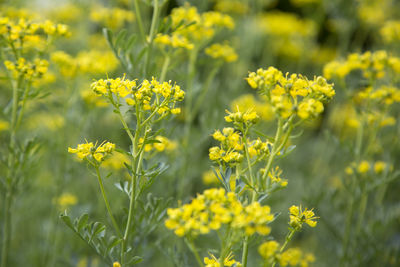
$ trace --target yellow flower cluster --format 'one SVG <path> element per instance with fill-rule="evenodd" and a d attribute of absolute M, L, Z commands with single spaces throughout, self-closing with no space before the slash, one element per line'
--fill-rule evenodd
<path fill-rule="evenodd" d="M 25 79 L 30 80 L 34 78 L 39 78 L 41 77 L 47 72 L 49 63 L 45 60 L 37 58 L 32 62 L 27 61 L 24 57 L 20 57 L 17 62 L 13 62 L 6 60 L 4 63 L 5 67 L 11 72 L 14 78 L 22 77 Z"/>
<path fill-rule="evenodd" d="M 89 50 L 91 51 L 83 51 L 78 54 L 75 58 L 69 55 L 62 51 L 56 51 L 51 54 L 51 60 L 57 64 L 60 69 L 61 74 L 66 77 L 72 77 L 79 73 L 83 73 L 102 74 L 110 72 L 116 69 L 118 62 L 113 53 L 109 51 Z"/>
<path fill-rule="evenodd" d="M 238 56 L 233 48 L 227 44 L 218 44 L 218 43 L 210 46 L 205 49 L 205 53 L 211 57 L 215 59 L 221 59 L 227 62 L 233 62 L 237 60 Z"/>
<path fill-rule="evenodd" d="M 107 157 L 102 164 L 102 167 L 104 167 L 108 169 L 117 170 L 124 168 L 124 163 L 130 163 L 130 158 L 125 154 L 117 152 L 116 154 L 115 152 L 113 153 Z"/>
<path fill-rule="evenodd" d="M 134 21 L 135 17 L 134 13 L 128 10 L 123 9 L 119 8 L 108 8 L 99 6 L 95 6 L 90 13 L 90 19 L 95 22 L 100 23 L 109 28 L 113 29 L 117 29 L 122 27 L 126 22 L 130 22 Z"/>
<path fill-rule="evenodd" d="M 270 120 L 274 118 L 274 114 L 271 105 L 268 104 L 265 96 L 261 96 L 261 98 L 264 102 L 261 101 L 255 98 L 254 95 L 250 94 L 244 94 L 232 101 L 231 105 L 231 109 L 247 110 L 251 109 L 255 111 L 259 116 L 261 120 L 269 121 Z"/>
<path fill-rule="evenodd" d="M 195 43 L 201 41 L 205 39 L 209 39 L 213 37 L 218 29 L 224 28 L 233 29 L 235 25 L 234 24 L 234 20 L 229 16 L 218 12 L 212 11 L 207 12 L 199 14 L 197 8 L 189 5 L 190 4 L 185 4 L 184 6 L 173 9 L 171 13 L 172 27 L 175 31 L 173 31 L 177 34 L 187 38 L 190 42 Z"/>
<path fill-rule="evenodd" d="M 311 254 L 310 253 L 304 254 L 303 253 L 299 248 L 290 248 L 285 251 L 279 255 L 277 255 L 277 256 L 280 266 L 284 267 L 287 266 L 295 266 L 308 267 L 310 263 L 314 262 L 315 261 L 315 257 Z"/>
<path fill-rule="evenodd" d="M 40 41 L 42 33 L 48 35 L 69 36 L 70 34 L 66 25 L 62 24 L 56 24 L 48 20 L 44 22 L 40 23 L 34 23 L 21 18 L 17 21 L 13 21 L 13 20 L 7 17 L 0 17 L 0 35 L 11 45 L 15 48 L 19 48 L 30 43 L 36 43 Z"/>
<path fill-rule="evenodd" d="M 314 78 L 314 80 L 309 80 L 302 75 L 294 74 L 284 76 L 282 72 L 273 67 L 269 67 L 267 70 L 259 69 L 255 72 L 250 72 L 247 80 L 250 86 L 255 89 L 259 89 L 260 93 L 267 96 L 267 100 L 272 107 L 275 114 L 283 118 L 287 118 L 295 114 L 296 114 L 302 119 L 314 118 L 324 111 L 323 102 L 331 99 L 335 94 L 332 84 L 327 83 L 326 79 L 320 76 Z"/>
<path fill-rule="evenodd" d="M 288 183 L 287 179 L 285 179 L 281 178 L 282 170 L 277 166 L 276 168 L 271 170 L 268 174 L 268 176 L 270 179 L 272 184 L 276 184 L 280 186 L 281 187 L 286 187 Z M 265 171 L 264 169 L 260 169 L 261 173 L 263 174 Z"/>
<path fill-rule="evenodd" d="M 103 107 L 107 107 L 108 105 L 108 104 L 105 99 L 101 98 L 98 97 L 96 93 L 89 89 L 82 90 L 80 94 L 81 96 L 81 97 L 86 104 L 90 106 Z"/>
<path fill-rule="evenodd" d="M 242 138 L 239 132 L 235 131 L 234 128 L 229 127 L 222 129 L 222 133 L 220 130 L 215 131 L 212 136 L 216 140 L 220 142 L 220 146 L 211 147 L 209 150 L 209 156 L 210 160 L 220 163 L 224 163 L 233 164 L 241 162 L 243 159 L 244 147 Z M 263 142 L 259 139 L 252 141 L 248 140 L 248 148 L 250 157 L 263 157 L 269 153 L 268 146 L 268 142 Z"/>
<path fill-rule="evenodd" d="M 370 0 L 366 1 L 362 0 L 358 0 L 358 6 L 356 10 L 360 19 L 366 24 L 375 25 L 379 25 L 388 19 L 388 15 L 392 13 L 393 6 L 393 2 L 390 0 Z"/>
<path fill-rule="evenodd" d="M 400 20 L 390 20 L 392 21 L 387 21 L 380 30 L 380 33 L 383 39 L 386 43 L 394 43 L 400 41 Z"/>
<path fill-rule="evenodd" d="M 344 78 L 354 70 L 358 70 L 362 71 L 362 75 L 367 79 L 376 78 L 383 78 L 388 73 L 385 69 L 394 71 L 396 73 L 400 73 L 400 58 L 388 55 L 386 51 L 381 50 L 372 53 L 368 51 L 362 54 L 355 53 L 348 55 L 347 60 L 337 60 L 330 62 L 324 66 L 323 72 L 325 77 L 329 79 L 334 78 Z"/>
<path fill-rule="evenodd" d="M 245 14 L 248 12 L 249 8 L 248 4 L 247 3 L 243 3 L 243 1 L 239 0 L 216 0 L 216 2 L 214 8 L 214 9 L 223 13 L 243 14 Z"/>
<path fill-rule="evenodd" d="M 175 150 L 177 146 L 177 142 L 171 140 L 166 137 L 162 136 L 157 136 L 156 135 L 155 140 L 159 141 L 149 144 L 145 144 L 144 150 L 145 152 L 149 152 L 153 151 L 160 152 L 166 151 L 169 152 Z M 141 146 L 143 142 L 143 138 L 142 137 L 139 141 L 140 145 Z"/>
<path fill-rule="evenodd" d="M 205 256 L 204 261 L 205 267 L 224 267 L 222 266 L 220 266 L 219 259 L 217 259 L 214 255 L 210 253 L 210 258 L 206 257 Z M 227 266 L 229 267 L 234 265 L 236 267 L 240 267 L 241 265 L 241 263 L 234 260 L 233 257 L 234 257 L 232 253 L 230 253 L 224 260 L 224 266 Z"/>
<path fill-rule="evenodd" d="M 308 44 L 316 34 L 316 24 L 311 20 L 301 19 L 296 15 L 291 13 L 279 12 L 275 11 L 266 13 L 258 17 L 255 21 L 255 28 L 267 35 L 269 38 L 268 42 L 273 51 L 279 55 L 291 58 L 298 58 L 305 54 L 305 50 Z"/>
<path fill-rule="evenodd" d="M 103 80 L 103 79 L 96 81 L 90 86 L 97 94 L 105 96 L 110 99 L 112 99 L 112 94 L 118 97 L 124 98 L 130 96 L 125 99 L 127 104 L 131 106 L 139 105 L 144 110 L 148 110 L 155 111 L 159 114 L 164 114 L 168 113 L 177 114 L 181 112 L 181 108 L 175 108 L 175 103 L 184 99 L 185 92 L 176 84 L 172 85 L 171 81 L 159 83 L 154 77 L 151 81 L 145 79 L 139 84 L 134 80 L 129 80 L 124 78 L 110 79 Z"/>
<path fill-rule="evenodd" d="M 225 111 L 229 114 L 228 115 L 224 117 L 226 122 L 232 122 L 235 124 L 242 124 L 240 123 L 249 124 L 254 124 L 258 122 L 259 121 L 259 117 L 257 113 L 256 112 L 249 109 L 244 112 L 239 111 L 239 110 L 236 112 L 231 112 L 227 110 Z"/>
<path fill-rule="evenodd" d="M 279 243 L 273 240 L 262 243 L 258 248 L 258 251 L 261 256 L 266 260 L 275 257 L 276 253 L 279 249 Z"/>
<path fill-rule="evenodd" d="M 397 87 L 383 85 L 383 86 L 379 87 L 375 89 L 372 87 L 368 87 L 362 90 L 355 95 L 355 103 L 360 104 L 371 104 L 371 102 L 376 104 L 380 104 L 386 106 L 386 107 L 391 105 L 396 102 L 400 102 L 400 91 Z"/>
<path fill-rule="evenodd" d="M 283 252 L 279 252 L 279 248 L 280 246 L 278 242 L 271 240 L 273 241 L 268 241 L 261 244 L 258 249 L 259 254 L 263 257 L 265 261 L 271 263 L 276 260 L 278 261 L 280 266 L 296 266 L 307 267 L 311 263 L 315 261 L 315 259 L 313 255 L 309 253 L 305 254 L 298 248 L 290 248 Z"/>
<path fill-rule="evenodd" d="M 286 37 L 284 38 L 290 37 L 294 35 L 307 36 L 314 36 L 316 33 L 316 28 L 314 23 L 310 20 L 304 20 L 299 18 L 294 14 L 275 11 L 263 14 L 258 20 L 259 24 L 258 24 L 264 32 L 270 35 L 277 36 Z"/>
<path fill-rule="evenodd" d="M 76 204 L 78 201 L 77 197 L 75 195 L 68 193 L 64 193 L 54 200 L 56 201 L 54 201 L 60 210 L 64 210 L 69 207 L 72 206 L 76 205 Z"/>
<path fill-rule="evenodd" d="M 73 154 L 77 154 L 78 158 L 81 159 L 88 159 L 93 158 L 98 162 L 102 162 L 105 158 L 107 156 L 113 152 L 115 148 L 115 144 L 108 142 L 104 142 L 97 147 L 91 142 L 89 143 L 78 144 L 77 148 L 68 148 L 68 152 Z"/>
<path fill-rule="evenodd" d="M 380 174 L 384 172 L 388 169 L 388 164 L 382 161 L 377 161 L 373 164 L 368 161 L 364 160 L 357 164 L 354 162 L 349 165 L 349 166 L 345 168 L 345 173 L 349 175 L 356 173 L 363 175 L 367 174 L 371 169 L 373 165 L 373 170 L 376 174 Z"/>
<path fill-rule="evenodd" d="M 249 236 L 257 233 L 261 235 L 268 235 L 271 229 L 266 225 L 275 218 L 270 212 L 270 206 L 261 206 L 258 201 L 244 207 L 233 192 L 226 193 L 224 189 L 218 189 L 214 188 L 205 190 L 203 194 L 199 194 L 192 202 L 175 209 L 167 209 L 168 218 L 165 222 L 165 226 L 169 229 L 174 230 L 175 234 L 179 236 L 205 234 L 209 233 L 212 230 L 218 230 L 224 225 L 229 225 L 231 228 L 244 231 L 245 234 Z"/>
<path fill-rule="evenodd" d="M 317 223 L 315 220 L 318 219 L 312 210 L 307 210 L 307 208 L 303 211 L 301 207 L 293 205 L 289 208 L 290 214 L 290 220 L 289 225 L 296 230 L 300 230 L 302 227 L 303 223 L 305 223 L 312 227 L 315 227 Z"/>
<path fill-rule="evenodd" d="M 154 40 L 155 42 L 156 43 L 162 46 L 169 46 L 175 48 L 184 48 L 189 50 L 193 49 L 194 45 L 184 36 L 181 35 L 174 32 L 175 33 L 169 34 L 171 35 L 158 33 Z"/>

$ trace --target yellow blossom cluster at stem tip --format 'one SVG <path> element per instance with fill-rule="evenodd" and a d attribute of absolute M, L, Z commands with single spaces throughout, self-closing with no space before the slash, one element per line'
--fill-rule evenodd
<path fill-rule="evenodd" d="M 259 90 L 260 94 L 265 95 L 275 114 L 282 118 L 288 118 L 293 115 L 296 115 L 302 119 L 314 118 L 324 111 L 323 103 L 329 101 L 335 94 L 332 84 L 327 83 L 326 79 L 320 76 L 316 77 L 312 80 L 309 80 L 304 76 L 297 74 L 293 74 L 289 75 L 288 73 L 284 76 L 282 72 L 273 67 L 269 67 L 267 70 L 259 69 L 255 72 L 250 72 L 247 80 L 249 85 L 253 88 Z"/>
<path fill-rule="evenodd" d="M 319 219 L 317 218 L 312 210 L 307 210 L 307 208 L 304 210 L 300 209 L 302 208 L 294 205 L 289 208 L 290 214 L 290 220 L 289 224 L 292 228 L 296 230 L 300 230 L 302 227 L 303 223 L 305 223 L 312 227 L 315 227 L 317 223 L 316 219 Z"/>
<path fill-rule="evenodd" d="M 43 22 L 35 23 L 22 18 L 16 21 L 8 17 L 0 17 L 0 34 L 6 41 L 8 45 L 13 47 L 13 49 L 20 48 L 24 46 L 34 46 L 30 44 L 35 44 L 42 43 L 46 37 L 45 35 L 60 36 L 69 36 L 68 26 L 64 24 L 56 24 L 48 20 Z"/>
<path fill-rule="evenodd" d="M 72 206 L 76 205 L 78 201 L 77 197 L 75 195 L 68 193 L 64 193 L 54 200 L 56 201 L 55 202 L 58 207 L 60 210 L 64 210 L 69 207 Z"/>
<path fill-rule="evenodd" d="M 35 58 L 33 62 L 30 62 L 25 59 L 26 58 L 20 57 L 17 62 L 12 62 L 7 60 L 5 61 L 4 62 L 5 67 L 11 72 L 13 77 L 16 78 L 20 77 L 25 79 L 30 80 L 34 78 L 39 78 L 41 77 L 47 72 L 49 63 L 45 60 L 37 58 Z"/>
<path fill-rule="evenodd" d="M 315 24 L 312 20 L 299 18 L 296 14 L 284 12 L 272 11 L 271 12 L 267 12 L 256 18 L 254 27 L 269 37 L 268 39 L 269 45 L 275 54 L 282 56 L 296 59 L 307 54 L 308 52 L 304 50 L 309 46 L 309 43 L 316 34 L 316 30 L 317 28 Z"/>
<path fill-rule="evenodd" d="M 256 99 L 252 94 L 244 94 L 232 101 L 231 105 L 231 109 L 248 110 L 252 109 L 253 110 L 258 114 L 261 120 L 268 121 L 273 119 L 274 118 L 274 114 L 272 108 L 267 102 L 267 100 L 265 96 L 261 96 L 260 100 Z"/>
<path fill-rule="evenodd" d="M 358 105 L 362 105 L 366 103 L 369 105 L 372 103 L 385 106 L 390 106 L 396 102 L 400 102 L 400 90 L 393 86 L 388 86 L 384 85 L 376 88 L 370 86 L 356 93 L 354 97 L 354 102 Z"/>
<path fill-rule="evenodd" d="M 109 79 L 103 80 L 103 79 L 93 82 L 91 86 L 92 90 L 98 94 L 107 97 L 108 99 L 112 99 L 114 94 L 119 98 L 125 98 L 126 103 L 131 106 L 135 106 L 137 105 L 144 110 L 156 111 L 159 114 L 163 114 L 168 113 L 177 114 L 181 113 L 181 109 L 175 107 L 176 102 L 181 101 L 184 99 L 185 92 L 181 89 L 179 85 L 173 84 L 169 81 L 160 83 L 154 78 L 150 81 L 146 79 L 139 84 L 134 80 L 129 80 L 125 78 Z"/>
<path fill-rule="evenodd" d="M 272 221 L 274 217 L 271 213 L 269 206 L 261 206 L 259 202 L 254 202 L 245 206 L 238 200 L 233 192 L 226 193 L 224 189 L 213 189 L 204 190 L 203 194 L 200 194 L 190 203 L 174 209 L 167 209 L 168 218 L 165 222 L 165 226 L 169 229 L 174 230 L 175 234 L 179 236 L 206 234 L 213 230 L 218 230 L 224 225 L 228 225 L 233 229 L 244 231 L 245 235 L 250 236 L 256 233 L 263 235 L 268 235 L 271 229 L 266 225 Z"/>
<path fill-rule="evenodd" d="M 244 146 L 242 138 L 239 132 L 230 127 L 225 127 L 222 131 L 218 130 L 215 131 L 212 136 L 214 139 L 220 142 L 220 146 L 214 146 L 209 149 L 209 159 L 218 163 L 226 163 L 233 164 L 238 163 L 242 161 L 244 156 Z M 266 156 L 269 152 L 268 146 L 268 142 L 262 142 L 260 138 L 254 140 L 247 140 L 248 144 L 248 151 L 250 157 L 261 157 Z"/>
<path fill-rule="evenodd" d="M 166 137 L 162 136 L 156 136 L 154 139 L 159 142 L 149 143 L 145 144 L 144 151 L 146 152 L 150 152 L 154 151 L 157 152 L 161 152 L 165 151 L 170 152 L 176 149 L 177 145 L 177 142 L 171 140 Z M 139 141 L 140 146 L 141 146 L 143 142 L 143 138 L 140 138 Z"/>
<path fill-rule="evenodd" d="M 288 183 L 287 179 L 285 179 L 281 178 L 282 171 L 278 166 L 274 168 L 276 169 L 272 169 L 268 174 L 269 179 L 270 179 L 272 184 L 276 184 L 280 186 L 281 187 L 286 187 Z M 265 171 L 265 169 L 260 169 L 261 174 L 263 174 Z"/>
<path fill-rule="evenodd" d="M 362 160 L 357 164 L 354 162 L 345 168 L 345 172 L 347 175 L 351 175 L 355 173 L 357 173 L 361 175 L 365 175 L 370 171 L 372 171 L 376 173 L 374 174 L 379 174 L 383 173 L 387 170 L 388 170 L 389 165 L 383 161 L 370 162 L 366 160 Z"/>
<path fill-rule="evenodd" d="M 133 22 L 135 18 L 135 16 L 133 12 L 128 10 L 123 9 L 114 7 L 115 8 L 110 8 L 98 6 L 94 6 L 90 13 L 90 19 L 95 22 L 100 23 L 107 27 L 112 29 L 116 29 L 120 28 L 127 22 Z"/>
<path fill-rule="evenodd" d="M 94 145 L 91 141 L 90 143 L 86 143 L 80 144 L 75 148 L 68 148 L 68 152 L 73 154 L 77 154 L 77 155 L 79 159 L 95 159 L 98 163 L 102 162 L 105 158 L 107 156 L 113 152 L 115 148 L 115 144 L 108 142 L 104 142 L 98 146 Z"/>
<path fill-rule="evenodd" d="M 225 13 L 241 14 L 245 14 L 248 12 L 249 8 L 248 3 L 244 3 L 243 1 L 239 0 L 216 0 L 215 6 L 214 9 L 220 12 Z"/>
<path fill-rule="evenodd" d="M 219 259 L 216 258 L 213 254 L 209 253 L 210 254 L 210 258 L 206 257 L 204 257 L 204 261 L 205 267 L 221 267 L 220 262 L 219 264 Z M 224 262 L 224 266 L 229 266 L 227 267 L 233 266 L 240 267 L 241 265 L 241 263 L 233 259 L 234 255 L 231 253 L 229 253 L 228 256 L 225 257 Z M 233 264 L 237 264 L 235 265 Z"/>
<path fill-rule="evenodd" d="M 259 246 L 258 251 L 265 261 L 271 263 L 278 260 L 280 266 L 296 266 L 307 267 L 311 263 L 315 261 L 315 257 L 309 253 L 305 254 L 298 248 L 290 248 L 283 252 L 279 252 L 279 248 L 280 246 L 278 242 L 273 240 L 269 241 L 263 243 Z"/>
<path fill-rule="evenodd" d="M 195 45 L 211 38 L 215 35 L 216 31 L 223 28 L 234 29 L 234 21 L 231 16 L 214 11 L 205 12 L 200 14 L 196 7 L 190 6 L 187 2 L 184 6 L 175 8 L 172 11 L 170 16 L 172 23 L 171 28 L 173 29 L 172 33 L 160 34 L 156 36 L 155 41 L 157 43 L 166 46 L 170 46 L 176 48 L 184 48 L 189 50 L 193 49 Z"/>
<path fill-rule="evenodd" d="M 372 52 L 368 51 L 362 54 L 353 53 L 347 56 L 346 60 L 335 60 L 330 62 L 324 66 L 323 72 L 325 77 L 329 79 L 334 78 L 338 78 L 342 79 L 348 75 L 355 70 L 360 70 L 365 78 L 370 79 L 378 79 L 383 78 L 389 73 L 400 73 L 400 58 L 394 56 L 390 56 L 387 52 L 383 50 L 378 50 L 380 51 Z"/>
<path fill-rule="evenodd" d="M 205 49 L 205 53 L 211 57 L 215 59 L 221 59 L 227 62 L 233 62 L 237 60 L 238 56 L 234 49 L 230 46 L 227 44 L 220 44 L 216 43 L 218 44 L 213 44 Z"/>
<path fill-rule="evenodd" d="M 400 20 L 390 20 L 392 21 L 387 21 L 380 30 L 380 33 L 385 43 L 394 43 L 400 41 Z"/>
<path fill-rule="evenodd" d="M 112 267 L 121 267 L 121 264 L 118 262 L 114 262 Z"/>
<path fill-rule="evenodd" d="M 102 74 L 110 72 L 114 70 L 118 66 L 118 62 L 113 53 L 110 51 L 91 50 L 89 51 L 83 51 L 79 53 L 76 57 L 72 57 L 72 56 L 62 51 L 56 51 L 51 54 L 51 60 L 58 65 L 61 74 L 66 77 L 73 77 L 79 74 L 87 73 L 98 74 Z"/>

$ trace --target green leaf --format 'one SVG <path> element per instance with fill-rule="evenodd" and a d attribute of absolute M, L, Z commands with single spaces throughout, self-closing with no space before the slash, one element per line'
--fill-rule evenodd
<path fill-rule="evenodd" d="M 74 227 L 69 216 L 66 214 L 61 214 L 60 217 L 65 224 L 70 228 L 75 231 Z"/>
<path fill-rule="evenodd" d="M 125 39 L 127 32 L 127 30 L 126 29 L 122 29 L 117 35 L 114 45 L 116 47 L 120 47 L 120 45 L 121 41 Z"/>
<path fill-rule="evenodd" d="M 107 28 L 103 28 L 103 34 L 106 39 L 108 43 L 111 48 L 114 48 L 113 41 L 113 34 L 111 30 Z"/>
<path fill-rule="evenodd" d="M 110 238 L 107 245 L 107 251 L 109 251 L 123 241 L 121 240 L 123 239 L 118 238 L 114 236 L 110 237 Z"/>
<path fill-rule="evenodd" d="M 137 36 L 135 35 L 131 35 L 125 44 L 124 48 L 126 52 L 127 51 L 131 50 L 133 46 L 136 42 L 137 40 Z"/>
<path fill-rule="evenodd" d="M 137 264 L 143 261 L 143 258 L 139 256 L 135 256 L 133 257 L 128 261 L 127 265 L 132 264 L 132 265 Z"/>
<path fill-rule="evenodd" d="M 87 223 L 89 217 L 88 214 L 83 214 L 79 219 L 76 225 L 76 228 L 78 232 L 80 232 L 82 228 L 86 227 Z"/>

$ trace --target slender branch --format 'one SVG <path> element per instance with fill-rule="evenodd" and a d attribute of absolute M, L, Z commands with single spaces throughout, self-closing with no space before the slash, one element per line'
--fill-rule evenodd
<path fill-rule="evenodd" d="M 188 239 L 189 238 L 185 238 L 186 243 L 194 255 L 197 262 L 200 267 L 204 267 L 204 265 L 201 259 L 193 241 Z"/>
<path fill-rule="evenodd" d="M 148 47 L 145 64 L 144 67 L 144 74 L 147 78 L 148 73 L 148 69 L 150 64 L 150 59 L 152 55 L 152 51 L 153 43 L 155 32 L 156 26 L 158 22 L 159 12 L 159 0 L 154 0 L 154 7 L 151 25 L 149 35 L 148 43 Z"/>
<path fill-rule="evenodd" d="M 145 36 L 143 24 L 141 16 L 141 10 L 140 12 L 139 2 L 138 0 L 134 0 L 135 12 L 138 25 L 140 34 L 142 38 L 143 41 L 145 41 Z"/>
<path fill-rule="evenodd" d="M 119 237 L 122 237 L 122 235 L 119 227 L 112 213 L 106 193 L 104 187 L 100 173 L 99 168 L 96 164 L 94 167 L 96 167 L 95 168 L 98 180 L 100 187 L 101 192 L 105 203 L 108 214 L 112 222 L 113 226 Z"/>
<path fill-rule="evenodd" d="M 168 53 L 165 57 L 165 58 L 162 68 L 160 76 L 160 82 L 163 82 L 165 79 L 166 74 L 168 69 L 168 67 L 170 63 L 170 57 Z"/>

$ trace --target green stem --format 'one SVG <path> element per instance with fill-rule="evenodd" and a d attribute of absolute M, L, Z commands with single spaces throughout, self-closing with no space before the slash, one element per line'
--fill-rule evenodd
<path fill-rule="evenodd" d="M 186 238 L 185 239 L 186 243 L 194 255 L 197 262 L 200 267 L 204 267 L 204 265 L 201 259 L 193 241 Z"/>
<path fill-rule="evenodd" d="M 8 168 L 6 180 L 7 187 L 6 188 L 6 193 L 4 209 L 4 218 L 2 243 L 1 260 L 1 267 L 6 267 L 9 253 L 9 245 L 11 238 L 11 218 L 12 214 L 11 210 L 13 193 L 13 186 L 16 182 L 15 171 L 16 166 L 15 165 L 16 156 L 15 152 L 16 134 L 17 111 L 18 107 L 18 89 L 20 85 L 21 78 L 19 78 L 17 82 L 12 81 L 13 92 L 12 107 L 11 124 L 10 139 L 10 148 L 8 158 Z"/>
<path fill-rule="evenodd" d="M 16 125 L 15 126 L 17 130 L 22 120 L 22 118 L 24 113 L 24 109 L 26 102 L 27 99 L 30 91 L 30 83 L 29 81 L 24 91 L 22 99 L 21 107 L 17 117 Z"/>
<path fill-rule="evenodd" d="M 132 143 L 133 146 L 134 142 L 135 139 L 132 134 L 130 130 L 119 109 L 118 108 L 117 113 L 118 115 L 120 120 L 123 125 L 125 130 L 129 137 Z"/>
<path fill-rule="evenodd" d="M 248 168 L 250 179 L 251 186 L 254 188 L 256 185 L 255 186 L 255 181 L 251 166 L 252 166 L 248 148 L 247 139 L 247 133 L 248 129 L 247 129 L 242 132 L 244 132 L 243 136 L 243 140 L 246 157 Z M 251 202 L 252 204 L 255 200 L 256 201 L 257 194 L 255 190 L 253 188 L 252 194 L 252 198 Z"/>
<path fill-rule="evenodd" d="M 160 82 L 164 82 L 165 78 L 168 68 L 168 67 L 170 63 L 170 56 L 168 55 L 166 55 L 162 68 L 160 76 Z"/>
<path fill-rule="evenodd" d="M 106 208 L 112 222 L 113 226 L 119 237 L 122 237 L 122 235 L 117 223 L 112 213 L 106 193 L 104 187 L 98 166 L 94 166 L 96 171 L 97 176 L 100 187 L 104 202 L 105 202 Z"/>
<path fill-rule="evenodd" d="M 242 261 L 242 266 L 245 267 L 247 266 L 248 254 L 249 238 L 250 237 L 246 236 L 243 244 Z"/>
<path fill-rule="evenodd" d="M 150 63 L 150 59 L 152 55 L 152 49 L 155 32 L 156 26 L 158 22 L 159 12 L 159 0 L 154 0 L 154 7 L 151 25 L 150 30 L 148 43 L 148 47 L 145 64 L 144 67 L 144 73 L 146 78 L 148 75 L 148 70 Z"/>
<path fill-rule="evenodd" d="M 193 120 L 192 106 L 193 98 L 193 82 L 195 74 L 197 57 L 198 53 L 198 49 L 196 47 L 191 51 L 190 56 L 188 70 L 185 101 L 184 105 L 185 107 L 185 129 L 184 145 L 185 147 L 189 144 L 188 143 L 190 135 L 190 127 Z"/>
<path fill-rule="evenodd" d="M 368 194 L 363 190 L 361 197 L 359 208 L 358 221 L 356 226 L 355 237 L 356 238 L 358 237 L 361 230 L 361 227 L 364 220 L 366 208 L 368 200 Z"/>
<path fill-rule="evenodd" d="M 139 27 L 139 31 L 143 41 L 145 41 L 145 36 L 141 14 L 139 5 L 139 1 L 138 0 L 134 0 L 135 11 L 137 22 Z"/>
<path fill-rule="evenodd" d="M 267 165 L 266 163 L 265 171 L 262 178 L 262 181 L 265 181 L 271 168 L 272 164 L 277 152 L 279 151 L 278 148 L 279 141 L 280 141 L 283 130 L 283 120 L 281 119 L 279 119 L 278 124 L 278 128 L 275 137 L 272 149 L 268 158 Z"/>
<path fill-rule="evenodd" d="M 293 236 L 296 231 L 296 230 L 292 228 L 288 234 L 287 235 L 285 239 L 285 242 L 281 247 L 279 252 L 282 253 L 287 246 L 291 240 Z M 272 265 L 272 267 L 275 267 L 276 263 L 277 263 L 275 259 Z"/>
<path fill-rule="evenodd" d="M 212 82 L 220 67 L 220 65 L 218 64 L 216 64 L 211 71 L 208 76 L 200 94 L 198 98 L 197 96 L 197 100 L 194 105 L 191 116 L 194 117 L 196 116 L 199 110 L 203 103 Z"/>
<path fill-rule="evenodd" d="M 4 220 L 2 238 L 2 242 L 1 263 L 1 267 L 6 267 L 9 253 L 9 244 L 11 237 L 11 213 L 12 197 L 11 190 L 9 190 L 6 194 L 5 200 L 4 213 Z"/>

